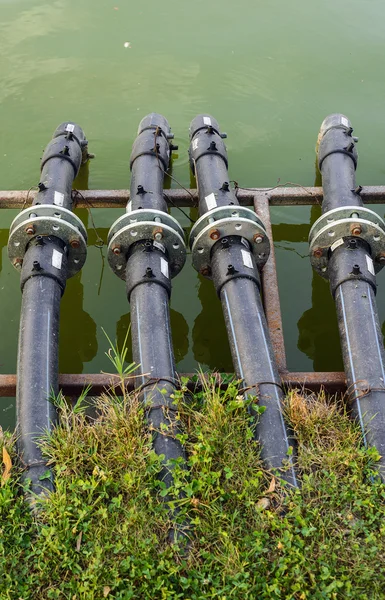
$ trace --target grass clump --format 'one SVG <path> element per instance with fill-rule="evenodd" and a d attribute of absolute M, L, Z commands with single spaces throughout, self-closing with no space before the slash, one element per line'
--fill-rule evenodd
<path fill-rule="evenodd" d="M 73 410 L 60 400 L 60 423 L 52 436 L 43 441 L 44 451 L 55 469 L 56 491 L 41 506 L 39 512 L 32 516 L 23 497 L 12 437 L 4 433 L 0 445 L 5 445 L 13 463 L 11 476 L 0 488 L 0 600 L 65 599 L 72 600 L 125 599 L 248 600 L 254 599 L 382 599 L 385 587 L 385 487 L 375 476 L 376 451 L 363 448 L 358 427 L 350 421 L 341 403 L 322 395 L 309 397 L 294 391 L 287 396 L 286 411 L 298 443 L 298 465 L 302 482 L 301 490 L 285 490 L 276 477 L 264 470 L 252 432 L 248 407 L 232 382 L 224 392 L 211 385 L 185 402 L 182 391 L 175 396 L 183 424 L 180 438 L 187 449 L 189 476 L 181 464 L 174 464 L 175 488 L 169 491 L 173 508 L 178 507 L 178 520 L 191 523 L 189 551 L 168 544 L 167 535 L 171 526 L 169 506 L 164 503 L 165 492 L 158 478 L 162 459 L 154 454 L 143 411 L 135 394 L 119 399 L 113 393 L 95 399 L 97 416 L 90 419 L 82 401 Z"/>

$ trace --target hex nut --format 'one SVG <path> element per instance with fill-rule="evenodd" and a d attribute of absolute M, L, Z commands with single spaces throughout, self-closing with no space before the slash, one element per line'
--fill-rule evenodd
<path fill-rule="evenodd" d="M 158 241 L 162 240 L 163 236 L 163 229 L 160 227 L 158 227 L 154 229 L 153 234 L 154 239 Z"/>
<path fill-rule="evenodd" d="M 214 240 L 218 240 L 220 236 L 220 233 L 218 229 L 212 229 L 209 234 L 211 239 Z"/>
<path fill-rule="evenodd" d="M 352 235 L 359 236 L 362 232 L 362 228 L 360 224 L 354 223 L 356 224 L 352 224 L 351 229 L 351 231 Z"/>
<path fill-rule="evenodd" d="M 211 275 L 211 268 L 209 266 L 205 266 L 200 269 L 200 273 L 201 275 L 206 277 Z"/>
<path fill-rule="evenodd" d="M 262 243 L 264 239 L 264 236 L 258 233 L 254 235 L 253 240 L 254 242 L 258 244 L 258 243 Z"/>
<path fill-rule="evenodd" d="M 23 263 L 23 259 L 21 258 L 17 258 L 13 260 L 13 264 L 15 268 L 20 269 L 21 269 Z"/>

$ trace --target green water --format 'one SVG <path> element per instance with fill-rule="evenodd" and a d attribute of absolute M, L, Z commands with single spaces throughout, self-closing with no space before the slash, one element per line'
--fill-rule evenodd
<path fill-rule="evenodd" d="M 121 0 L 60 0 L 49 2 L 34 0 L 0 0 L 0 189 L 28 189 L 39 181 L 39 159 L 57 124 L 67 119 L 77 121 L 84 129 L 96 158 L 89 167 L 89 188 L 127 188 L 129 184 L 128 158 L 139 120 L 150 111 L 162 112 L 170 121 L 179 147 L 172 174 L 185 186 L 191 185 L 187 157 L 189 121 L 199 112 L 212 112 L 227 133 L 231 177 L 244 186 L 271 186 L 286 181 L 314 185 L 314 147 L 320 123 L 329 112 L 341 111 L 349 116 L 360 139 L 359 184 L 385 184 L 385 122 L 384 33 L 385 3 L 381 0 L 326 0 L 318 3 L 307 0 L 239 0 L 153 1 L 129 2 Z M 318 216 L 314 208 L 298 207 L 272 209 L 288 366 L 293 370 L 336 370 L 342 368 L 334 309 L 327 284 L 311 272 L 308 256 L 307 236 L 310 222 Z M 96 372 L 109 369 L 105 353 L 107 346 L 102 327 L 113 337 L 123 338 L 130 319 L 124 284 L 108 269 L 105 250 L 94 248 L 95 234 L 91 227 L 88 260 L 81 274 L 69 281 L 63 301 L 60 349 L 61 372 Z M 219 302 L 210 283 L 202 280 L 191 267 L 189 256 L 185 268 L 174 282 L 171 306 L 174 344 L 179 371 L 194 371 L 200 363 L 205 368 L 231 370 L 231 360 Z M 0 211 L 0 372 L 15 373 L 20 300 L 19 275 L 9 264 L 6 248 L 9 225 L 16 212 Z M 123 210 L 99 209 L 92 212 L 100 235 L 105 239 L 109 227 Z M 0 424 L 11 425 L 14 418 L 14 400 L 0 398 Z M 385 319 L 385 279 L 380 274 L 378 298 L 381 322 Z M 189 219 L 173 211 L 187 229 Z M 87 210 L 78 212 L 90 226 Z"/>

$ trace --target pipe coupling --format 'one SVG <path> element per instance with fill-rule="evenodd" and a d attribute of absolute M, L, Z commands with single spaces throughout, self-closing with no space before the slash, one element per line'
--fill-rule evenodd
<path fill-rule="evenodd" d="M 189 148 L 189 160 L 192 173 L 195 174 L 195 165 L 198 160 L 204 156 L 210 155 L 222 159 L 227 171 L 228 167 L 227 149 L 223 140 L 227 137 L 227 133 L 220 133 L 219 126 L 216 120 L 209 116 L 200 115 L 194 119 L 190 126 L 190 136 L 191 142 Z"/>
<path fill-rule="evenodd" d="M 329 156 L 333 154 L 343 154 L 350 157 L 354 164 L 354 168 L 357 169 L 358 156 L 355 144 L 358 142 L 358 138 L 352 135 L 353 129 L 348 118 L 341 114 L 331 114 L 322 123 L 317 143 L 318 165 L 321 172 L 324 160 Z"/>
<path fill-rule="evenodd" d="M 125 274 L 129 250 L 132 245 L 138 241 L 147 240 L 153 241 L 155 246 L 168 255 L 171 279 L 177 275 L 183 267 L 186 259 L 186 248 L 183 229 L 175 218 L 167 213 L 154 209 L 139 209 L 127 213 L 117 219 L 110 229 L 108 236 L 108 262 L 114 273 L 121 279 L 125 279 Z"/>
<path fill-rule="evenodd" d="M 211 278 L 211 250 L 215 243 L 220 239 L 231 236 L 238 236 L 249 242 L 256 265 L 260 270 L 265 264 L 270 254 L 270 244 L 264 224 L 254 211 L 248 208 L 234 205 L 218 207 L 206 213 L 196 222 L 191 231 L 189 242 L 192 253 L 192 262 L 195 269 L 206 277 Z"/>
<path fill-rule="evenodd" d="M 334 209 L 322 215 L 313 225 L 309 233 L 310 257 L 312 266 L 324 279 L 329 279 L 328 269 L 330 256 L 338 247 L 344 243 L 344 238 L 351 237 L 358 237 L 365 241 L 370 248 L 375 273 L 379 272 L 385 264 L 385 222 L 377 213 L 365 207 L 346 206 Z"/>
<path fill-rule="evenodd" d="M 81 270 L 86 260 L 87 248 L 87 231 L 81 220 L 71 211 L 63 207 L 50 204 L 32 205 L 18 214 L 11 224 L 8 245 L 8 255 L 14 267 L 19 271 L 22 267 L 24 256 L 31 240 L 38 236 L 53 236 L 61 240 L 65 245 L 68 254 L 67 269 L 68 267 L 67 277 L 71 277 Z"/>

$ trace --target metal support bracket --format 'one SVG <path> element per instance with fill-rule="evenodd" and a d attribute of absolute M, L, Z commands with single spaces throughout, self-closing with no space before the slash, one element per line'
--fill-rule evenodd
<path fill-rule="evenodd" d="M 309 232 L 310 258 L 312 266 L 323 278 L 329 279 L 328 268 L 330 253 L 342 243 L 344 237 L 359 237 L 366 241 L 370 247 L 376 274 L 380 271 L 385 263 L 385 222 L 377 213 L 365 207 L 359 206 L 346 206 L 331 210 L 321 216 L 314 224 Z"/>
<path fill-rule="evenodd" d="M 112 226 L 108 235 L 108 261 L 112 270 L 119 278 L 124 279 L 128 253 L 130 246 L 135 243 L 142 240 L 152 240 L 164 246 L 168 254 L 171 278 L 177 275 L 184 265 L 186 257 L 186 247 L 184 239 L 184 231 L 176 219 L 167 213 L 153 209 L 140 209 L 125 214 L 118 218 Z"/>
<path fill-rule="evenodd" d="M 218 207 L 206 213 L 196 222 L 191 231 L 189 243 L 192 251 L 192 262 L 195 269 L 206 277 L 211 278 L 210 272 L 211 250 L 214 244 L 221 238 L 233 235 L 243 237 L 249 242 L 257 266 L 260 270 L 267 261 L 270 251 L 270 244 L 264 224 L 254 211 L 245 207 L 232 205 L 230 206 Z"/>
<path fill-rule="evenodd" d="M 36 236 L 54 236 L 62 240 L 68 250 L 68 267 L 67 278 L 71 277 L 81 270 L 86 260 L 87 248 L 87 231 L 81 220 L 71 211 L 63 207 L 49 204 L 42 204 L 30 207 L 18 214 L 11 224 L 8 245 L 8 256 L 15 268 L 20 270 L 29 242 Z"/>

